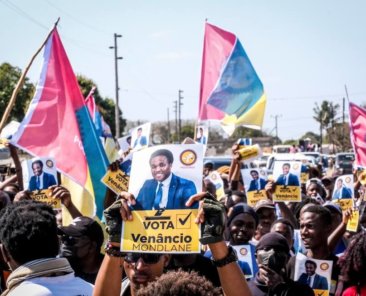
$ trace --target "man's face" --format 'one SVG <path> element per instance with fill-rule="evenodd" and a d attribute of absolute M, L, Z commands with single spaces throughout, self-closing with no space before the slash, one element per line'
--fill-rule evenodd
<path fill-rule="evenodd" d="M 263 235 L 270 232 L 270 228 L 273 222 L 275 221 L 276 217 L 274 209 L 266 208 L 262 208 L 257 211 L 257 213 L 259 220 L 258 231 Z"/>
<path fill-rule="evenodd" d="M 254 234 L 255 230 L 255 220 L 251 215 L 246 213 L 241 213 L 243 214 L 240 214 L 234 218 L 230 225 L 230 230 L 231 242 L 235 245 L 247 244 L 252 238 Z"/>
<path fill-rule="evenodd" d="M 316 268 L 314 264 L 309 263 L 305 264 L 306 275 L 307 274 L 309 276 L 311 276 L 315 274 Z"/>
<path fill-rule="evenodd" d="M 286 239 L 291 249 L 293 245 L 293 236 L 291 228 L 287 225 L 283 223 L 277 223 L 272 227 L 271 232 L 276 232 L 282 234 Z"/>
<path fill-rule="evenodd" d="M 137 137 L 140 137 L 142 133 L 142 130 L 138 130 L 137 133 Z"/>
<path fill-rule="evenodd" d="M 252 172 L 251 175 L 254 180 L 257 180 L 259 177 L 258 173 L 256 172 Z"/>
<path fill-rule="evenodd" d="M 42 173 L 42 166 L 38 163 L 34 163 L 32 166 L 33 172 L 35 176 L 40 176 Z"/>
<path fill-rule="evenodd" d="M 287 165 L 283 165 L 283 174 L 286 175 L 289 173 L 290 167 Z"/>
<path fill-rule="evenodd" d="M 337 182 L 337 188 L 340 189 L 341 188 L 343 183 L 341 179 L 340 178 Z"/>
<path fill-rule="evenodd" d="M 151 171 L 153 177 L 156 181 L 161 182 L 168 178 L 171 173 L 172 164 L 169 163 L 167 157 L 160 155 L 157 156 L 151 159 L 150 163 Z"/>
<path fill-rule="evenodd" d="M 132 289 L 137 290 L 140 285 L 144 286 L 150 282 L 154 281 L 155 279 L 163 274 L 164 267 L 166 267 L 170 259 L 169 255 L 161 255 L 157 263 L 150 264 L 146 264 L 142 258 L 140 258 L 134 263 L 130 263 L 125 260 L 124 263 L 124 269 L 129 280 L 131 281 Z"/>
<path fill-rule="evenodd" d="M 322 221 L 318 214 L 310 212 L 302 212 L 300 218 L 300 235 L 306 249 L 312 249 L 310 250 L 316 249 L 324 244 L 327 244 L 327 238 L 329 233 L 330 227 L 323 225 Z"/>

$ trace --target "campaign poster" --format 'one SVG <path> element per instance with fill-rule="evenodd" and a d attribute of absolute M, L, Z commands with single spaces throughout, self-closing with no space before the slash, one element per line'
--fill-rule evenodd
<path fill-rule="evenodd" d="M 276 161 L 274 165 L 273 174 L 274 179 L 276 184 L 273 200 L 275 202 L 300 202 L 301 200 L 300 176 L 301 170 L 301 165 L 302 165 L 300 161 Z"/>
<path fill-rule="evenodd" d="M 243 271 L 246 279 L 251 278 L 254 276 L 253 268 L 253 264 L 251 250 L 250 245 L 235 245 L 237 246 L 232 246 L 233 249 L 235 249 L 238 259 L 238 263 L 241 268 Z"/>
<path fill-rule="evenodd" d="M 45 203 L 51 206 L 55 209 L 61 209 L 61 201 L 58 199 L 54 199 L 52 196 L 51 190 L 48 190 L 49 186 L 58 185 L 57 176 L 57 172 L 54 159 L 52 158 L 34 158 L 29 160 L 25 160 L 22 162 L 23 180 L 25 189 L 31 192 L 31 198 L 34 200 Z"/>
<path fill-rule="evenodd" d="M 218 200 L 223 197 L 225 196 L 224 187 L 224 183 L 220 175 L 217 171 L 213 171 L 209 173 L 209 175 L 204 179 L 207 180 L 214 184 L 214 185 L 216 189 L 216 197 Z"/>
<path fill-rule="evenodd" d="M 147 123 L 134 128 L 131 132 L 131 148 L 135 151 L 136 151 L 140 150 L 149 146 L 149 142 L 151 126 L 151 123 Z"/>
<path fill-rule="evenodd" d="M 350 175 L 343 175 L 338 177 L 335 183 L 332 196 L 332 201 L 339 204 L 343 211 L 353 207 L 354 188 L 353 181 L 353 175 L 349 174 Z"/>
<path fill-rule="evenodd" d="M 172 144 L 155 146 L 135 152 L 133 156 L 129 185 L 129 192 L 135 196 L 136 200 L 136 204 L 133 208 L 134 210 L 169 209 L 186 209 L 185 204 L 190 197 L 198 192 L 201 192 L 202 186 L 203 156 L 203 145 L 199 144 L 181 145 Z"/>
<path fill-rule="evenodd" d="M 262 152 L 260 146 L 257 144 L 249 146 L 240 146 L 236 153 L 239 157 L 239 159 L 245 163 L 248 163 L 253 160 L 262 156 Z"/>
<path fill-rule="evenodd" d="M 127 152 L 131 147 L 131 135 L 128 135 L 120 138 L 118 138 L 118 142 L 120 149 L 122 152 L 123 153 Z"/>
<path fill-rule="evenodd" d="M 125 172 L 119 169 L 115 171 L 109 170 L 108 170 L 101 180 L 103 184 L 104 184 L 115 193 L 119 196 L 122 192 L 126 192 L 128 191 L 128 187 L 129 177 Z"/>
<path fill-rule="evenodd" d="M 356 232 L 358 231 L 359 219 L 360 214 L 358 209 L 354 209 L 352 212 L 352 216 L 351 217 L 348 221 L 347 223 L 346 230 L 352 232 Z"/>
<path fill-rule="evenodd" d="M 300 176 L 301 184 L 306 184 L 306 183 L 309 179 L 309 168 L 307 164 L 306 165 L 307 160 L 302 160 L 301 168 L 301 172 Z"/>
<path fill-rule="evenodd" d="M 197 209 L 189 209 L 184 210 L 166 210 L 132 211 L 133 220 L 124 222 L 122 228 L 121 251 L 125 252 L 152 253 L 176 253 L 180 254 L 191 253 L 200 253 L 201 247 L 199 240 L 201 234 L 199 225 L 195 223 L 198 211 Z"/>
<path fill-rule="evenodd" d="M 242 169 L 241 172 L 247 197 L 247 202 L 249 206 L 254 207 L 258 201 L 263 199 L 267 199 L 266 190 L 265 192 L 265 187 L 267 180 L 267 176 L 266 169 L 262 168 L 252 168 L 250 169 Z"/>
<path fill-rule="evenodd" d="M 24 188 L 30 191 L 37 191 L 47 189 L 53 185 L 57 185 L 57 172 L 54 159 L 52 158 L 35 158 L 23 161 L 22 165 Z"/>
<path fill-rule="evenodd" d="M 299 252 L 296 256 L 294 280 L 300 283 L 307 285 L 314 290 L 314 294 L 317 295 L 328 296 L 329 294 L 334 292 L 335 288 L 332 284 L 331 277 L 333 261 L 327 260 L 320 260 L 307 257 Z"/>
<path fill-rule="evenodd" d="M 195 142 L 201 144 L 202 144 L 206 146 L 208 142 L 208 127 L 206 126 L 201 125 L 196 127 Z"/>

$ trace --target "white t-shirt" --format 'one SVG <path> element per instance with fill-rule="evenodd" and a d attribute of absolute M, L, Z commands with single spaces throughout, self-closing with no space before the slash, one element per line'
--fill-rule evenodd
<path fill-rule="evenodd" d="M 8 295 L 11 296 L 66 296 L 92 296 L 94 286 L 91 284 L 78 277 L 75 277 L 74 272 L 66 275 L 53 277 L 40 277 L 24 281 L 18 286 L 11 291 Z"/>

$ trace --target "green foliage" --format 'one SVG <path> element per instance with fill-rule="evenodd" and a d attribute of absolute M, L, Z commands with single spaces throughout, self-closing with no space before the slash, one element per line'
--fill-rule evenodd
<path fill-rule="evenodd" d="M 8 104 L 10 100 L 12 94 L 21 75 L 21 69 L 13 66 L 8 63 L 4 63 L 0 65 L 0 113 L 2 117 Z M 23 86 L 19 92 L 16 98 L 15 104 L 13 107 L 7 122 L 12 121 L 10 120 L 22 121 L 28 106 L 34 94 L 35 88 L 33 84 L 29 82 L 29 78 L 26 78 Z"/>
<path fill-rule="evenodd" d="M 305 133 L 301 138 L 302 139 L 310 138 L 313 144 L 314 143 L 319 143 L 320 141 L 320 137 L 319 135 L 314 133 L 314 132 L 309 131 Z"/>
<path fill-rule="evenodd" d="M 107 98 L 103 98 L 100 94 L 97 87 L 94 93 L 95 102 L 99 106 L 99 110 L 103 117 L 106 122 L 110 127 L 113 135 L 115 135 L 115 104 L 113 99 Z M 77 78 L 84 98 L 86 98 L 93 86 L 96 86 L 96 83 L 92 80 L 84 76 L 78 74 Z M 126 124 L 126 120 L 122 118 L 122 112 L 119 108 L 120 124 L 120 131 L 123 131 Z"/>

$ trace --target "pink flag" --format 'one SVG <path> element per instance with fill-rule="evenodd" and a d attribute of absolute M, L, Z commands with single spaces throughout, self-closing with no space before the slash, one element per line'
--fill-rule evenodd
<path fill-rule="evenodd" d="M 355 154 L 356 165 L 361 167 L 366 168 L 366 110 L 352 103 L 349 103 L 350 132 L 351 138 L 351 142 L 352 142 Z"/>
<path fill-rule="evenodd" d="M 43 65 L 36 91 L 26 115 L 11 142 L 32 155 L 40 157 L 54 157 L 57 169 L 88 190 L 94 196 L 98 216 L 102 217 L 105 187 L 100 181 L 105 173 L 108 162 L 103 147 L 97 135 L 76 78 L 61 41 L 56 27 L 45 45 Z"/>

